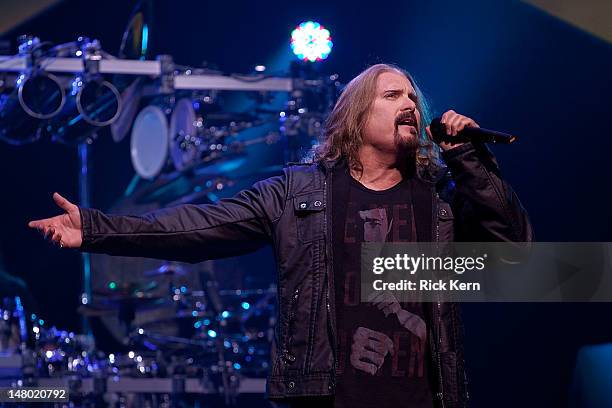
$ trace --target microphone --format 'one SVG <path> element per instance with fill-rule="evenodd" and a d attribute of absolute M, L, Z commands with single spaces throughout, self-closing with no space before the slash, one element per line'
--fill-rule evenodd
<path fill-rule="evenodd" d="M 445 142 L 453 144 L 454 143 L 476 142 L 485 143 L 511 144 L 518 140 L 518 137 L 504 133 L 481 128 L 467 127 L 458 132 L 456 136 L 447 135 L 446 130 L 446 125 L 441 122 L 441 118 L 434 118 L 430 125 L 430 129 L 434 142 L 438 143 Z"/>

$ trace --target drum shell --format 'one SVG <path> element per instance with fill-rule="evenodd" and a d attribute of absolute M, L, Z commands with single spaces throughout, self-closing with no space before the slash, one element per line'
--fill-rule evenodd
<path fill-rule="evenodd" d="M 49 73 L 40 72 L 32 74 L 22 74 L 16 79 L 15 87 L 10 93 L 6 93 L 0 96 L 0 139 L 15 145 L 19 145 L 37 141 L 41 136 L 41 132 L 44 121 L 57 115 L 62 109 L 66 100 L 64 87 L 56 77 Z"/>
<path fill-rule="evenodd" d="M 115 86 L 108 81 L 100 80 L 93 80 L 84 82 L 77 78 L 73 83 L 72 98 L 68 99 L 60 113 L 53 118 L 49 123 L 46 130 L 57 141 L 68 144 L 74 144 L 82 142 L 102 127 L 112 124 L 117 118 L 121 110 L 121 97 Z"/>

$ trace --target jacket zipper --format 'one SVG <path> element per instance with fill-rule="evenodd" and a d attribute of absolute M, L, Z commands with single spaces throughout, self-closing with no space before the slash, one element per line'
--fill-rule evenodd
<path fill-rule="evenodd" d="M 444 396 L 443 378 L 441 364 L 441 354 L 440 350 L 441 346 L 441 302 L 438 300 L 435 314 L 436 318 L 435 323 L 437 327 L 434 333 L 437 331 L 437 341 L 435 349 L 438 373 L 439 387 L 439 391 L 438 395 L 442 408 L 445 408 Z M 433 223 L 435 227 L 434 239 L 436 243 L 439 242 L 439 231 L 438 208 L 438 204 L 439 194 L 435 190 L 435 185 L 433 189 L 434 196 L 433 217 Z"/>
<path fill-rule="evenodd" d="M 297 315 L 296 310 L 298 302 L 300 289 L 301 288 L 297 287 L 294 292 L 291 299 L 289 320 L 287 338 L 286 336 L 285 345 L 283 348 L 283 357 L 288 363 L 292 363 L 296 361 L 296 357 L 291 353 L 291 347 L 293 342 L 293 338 L 295 321 Z"/>
<path fill-rule="evenodd" d="M 333 314 L 331 309 L 330 300 L 330 292 L 333 288 L 333 259 L 331 225 L 328 229 L 328 212 L 332 208 L 331 201 L 331 194 L 327 194 L 328 187 L 327 178 L 324 182 L 324 200 L 326 204 L 326 209 L 324 213 L 324 224 L 326 240 L 327 240 L 325 247 L 328 260 L 327 276 L 328 282 L 326 294 L 326 305 L 328 317 L 328 324 L 332 339 L 333 360 L 334 362 L 331 382 L 330 387 L 334 387 L 338 364 L 338 348 L 335 327 L 335 319 L 332 319 Z M 332 180 L 333 174 L 330 172 L 330 186 Z"/>

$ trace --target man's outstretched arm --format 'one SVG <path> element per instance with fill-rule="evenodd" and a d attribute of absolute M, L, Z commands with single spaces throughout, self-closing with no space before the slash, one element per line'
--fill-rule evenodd
<path fill-rule="evenodd" d="M 38 229 L 53 241 L 64 247 L 78 248 L 86 252 L 105 253 L 111 255 L 134 256 L 189 262 L 198 262 L 203 260 L 238 255 L 255 250 L 270 242 L 273 226 L 284 210 L 286 199 L 286 174 L 261 181 L 231 198 L 221 200 L 216 204 L 185 205 L 158 210 L 139 216 L 128 216 L 108 215 L 96 209 L 79 208 L 56 193 L 53 199 L 66 213 L 55 217 L 30 222 L 28 226 Z"/>

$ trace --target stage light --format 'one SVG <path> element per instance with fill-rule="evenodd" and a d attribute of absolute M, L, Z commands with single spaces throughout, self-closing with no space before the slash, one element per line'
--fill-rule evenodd
<path fill-rule="evenodd" d="M 325 29 L 320 23 L 312 21 L 308 21 L 302 23 L 294 29 L 291 35 L 291 47 L 295 55 L 301 60 L 313 62 L 322 60 L 327 58 L 331 52 L 333 45 L 331 39 L 329 30 Z"/>

